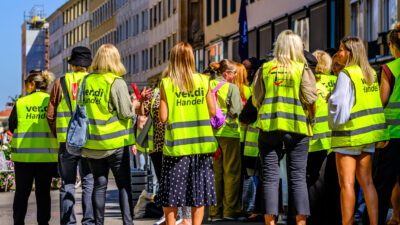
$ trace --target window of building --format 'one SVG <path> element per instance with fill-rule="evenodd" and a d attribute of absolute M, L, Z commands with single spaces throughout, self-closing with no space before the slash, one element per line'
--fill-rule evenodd
<path fill-rule="evenodd" d="M 214 22 L 217 22 L 219 19 L 219 0 L 215 0 L 214 3 Z"/>
<path fill-rule="evenodd" d="M 227 0 L 222 0 L 222 18 L 226 17 L 227 15 Z"/>
<path fill-rule="evenodd" d="M 166 39 L 164 39 L 162 43 L 162 48 L 163 58 L 163 62 L 167 61 L 166 60 L 166 52 L 167 54 L 166 47 Z"/>
<path fill-rule="evenodd" d="M 230 12 L 232 13 L 236 12 L 236 0 L 231 0 L 230 3 Z"/>
<path fill-rule="evenodd" d="M 174 15 L 176 13 L 177 9 L 177 0 L 172 0 L 173 2 L 173 11 L 172 11 Z"/>
<path fill-rule="evenodd" d="M 154 6 L 153 14 L 154 18 L 153 17 L 154 21 L 154 27 L 158 26 L 157 25 L 157 20 L 158 22 L 157 15 L 157 5 Z"/>
<path fill-rule="evenodd" d="M 153 66 L 153 49 L 150 45 L 150 58 L 149 56 L 150 60 L 150 68 L 154 67 Z"/>
<path fill-rule="evenodd" d="M 163 20 L 166 20 L 167 16 L 167 11 L 166 0 L 162 0 L 162 2 L 163 8 L 162 6 L 163 12 Z"/>
<path fill-rule="evenodd" d="M 171 43 L 171 36 L 168 36 L 167 46 L 168 44 L 167 48 L 168 50 L 167 54 L 168 60 L 170 59 Z"/>
<path fill-rule="evenodd" d="M 384 18 L 383 25 L 384 31 L 388 31 L 392 29 L 394 29 L 394 25 L 395 25 L 398 19 L 398 1 L 396 0 L 384 0 L 383 3 L 383 20 Z"/>
<path fill-rule="evenodd" d="M 375 19 L 380 18 L 380 0 L 367 0 L 367 13 L 366 11 L 367 16 L 366 20 L 367 24 L 366 23 L 367 35 L 367 40 L 368 42 L 377 40 L 379 32 L 380 32 L 380 23 L 375 21 L 377 20 Z"/>
<path fill-rule="evenodd" d="M 211 0 L 207 0 L 206 11 L 207 9 L 207 16 L 206 14 L 207 18 L 207 25 L 211 25 L 212 21 L 211 16 L 212 9 L 211 8 Z"/>
<path fill-rule="evenodd" d="M 153 25 L 153 10 L 154 9 L 150 8 L 150 14 L 149 18 L 151 19 L 149 19 L 150 25 L 150 29 L 152 29 Z"/>
<path fill-rule="evenodd" d="M 154 67 L 157 67 L 157 55 L 158 53 L 157 48 L 157 44 L 155 44 L 153 52 L 154 52 L 153 56 L 154 58 L 154 62 L 153 63 Z"/>
<path fill-rule="evenodd" d="M 138 14 L 134 17 L 136 18 L 135 21 L 135 26 L 136 30 L 135 31 L 135 35 L 138 35 L 139 33 L 139 14 Z"/>
<path fill-rule="evenodd" d="M 85 36 L 85 38 L 88 38 L 89 36 L 89 22 L 86 22 Z"/>
<path fill-rule="evenodd" d="M 168 18 L 170 16 L 171 12 L 171 0 L 167 0 L 167 6 Z"/>
<path fill-rule="evenodd" d="M 162 1 L 158 2 L 158 20 L 159 18 L 158 23 L 161 23 L 162 18 L 161 20 L 161 15 L 162 9 L 161 2 Z"/>
<path fill-rule="evenodd" d="M 177 34 L 175 33 L 173 33 L 173 40 L 172 38 L 173 43 L 172 47 L 176 45 L 177 43 Z"/>
<path fill-rule="evenodd" d="M 85 11 L 84 9 L 85 13 L 88 9 L 88 0 L 84 0 L 85 6 Z"/>
<path fill-rule="evenodd" d="M 76 4 L 74 5 L 75 11 L 75 19 L 78 18 L 78 4 Z"/>
<path fill-rule="evenodd" d="M 72 6 L 70 9 L 70 16 L 71 20 L 69 21 L 73 21 L 74 19 L 74 9 Z"/>

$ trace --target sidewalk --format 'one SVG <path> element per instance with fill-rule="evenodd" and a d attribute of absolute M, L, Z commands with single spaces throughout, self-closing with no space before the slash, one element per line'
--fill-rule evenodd
<path fill-rule="evenodd" d="M 121 216 L 119 207 L 118 198 L 118 193 L 116 185 L 114 179 L 110 179 L 108 186 L 106 206 L 105 219 L 105 225 L 113 225 L 122 224 Z M 13 225 L 13 218 L 12 216 L 13 212 L 12 208 L 13 202 L 14 192 L 8 192 L 4 193 L 0 193 L 0 225 Z M 60 191 L 56 190 L 51 191 L 52 203 L 52 211 L 51 216 L 50 225 L 60 225 L 59 206 L 59 192 Z M 36 206 L 35 193 L 31 192 L 28 204 L 28 210 L 25 222 L 26 225 L 36 225 Z M 81 197 L 81 187 L 76 190 L 76 205 L 75 210 L 77 217 L 77 224 L 81 224 L 80 222 L 82 218 Z M 152 225 L 157 220 L 153 219 L 143 219 L 139 220 L 134 220 L 134 225 Z M 246 223 L 240 222 L 220 222 L 218 223 L 213 223 L 213 224 L 236 225 L 242 225 Z M 265 223 L 260 222 L 258 223 L 248 223 L 249 224 L 257 225 L 261 225 Z"/>

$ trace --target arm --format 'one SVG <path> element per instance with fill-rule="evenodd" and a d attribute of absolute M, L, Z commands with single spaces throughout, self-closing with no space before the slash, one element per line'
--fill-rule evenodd
<path fill-rule="evenodd" d="M 9 129 L 11 133 L 14 133 L 14 131 L 17 127 L 18 123 L 17 114 L 16 105 L 15 105 L 12 110 L 8 120 L 9 122 Z"/>
<path fill-rule="evenodd" d="M 206 96 L 206 100 L 209 114 L 210 118 L 215 117 L 216 113 L 216 109 L 215 102 L 212 95 L 210 86 L 209 87 L 208 92 Z"/>
<path fill-rule="evenodd" d="M 167 123 L 168 119 L 168 109 L 167 100 L 165 95 L 165 91 L 164 90 L 163 85 L 161 85 L 160 90 L 160 101 L 159 118 L 161 123 Z"/>
<path fill-rule="evenodd" d="M 311 110 L 314 108 L 313 104 L 317 101 L 318 97 L 316 90 L 316 83 L 315 76 L 309 67 L 305 67 L 302 75 L 300 87 L 300 99 L 304 105 L 309 106 L 313 106 L 308 108 Z M 311 112 L 312 115 L 315 112 Z"/>
<path fill-rule="evenodd" d="M 135 112 L 132 104 L 128 90 L 128 88 L 124 80 L 122 79 L 115 79 L 115 80 L 111 87 L 109 110 L 111 113 L 114 109 L 116 111 L 119 118 L 124 120 L 132 118 L 135 116 Z"/>
<path fill-rule="evenodd" d="M 385 70 L 382 70 L 381 75 L 381 80 L 380 95 L 383 107 L 384 105 L 385 107 L 389 99 L 391 91 L 392 91 L 391 88 L 389 79 L 387 75 L 386 74 Z"/>
<path fill-rule="evenodd" d="M 351 79 L 344 72 L 340 72 L 334 89 L 333 88 L 332 94 L 328 101 L 328 121 L 330 129 L 334 129 L 343 124 L 347 122 L 350 118 L 350 113 L 352 108 L 354 104 L 355 97 L 354 96 L 354 88 Z"/>
<path fill-rule="evenodd" d="M 57 108 L 62 99 L 62 90 L 61 86 L 60 79 L 57 79 L 54 83 L 50 93 L 50 97 L 48 105 L 47 115 L 46 115 L 48 123 L 52 132 L 55 137 L 56 135 L 56 122 L 57 112 Z"/>

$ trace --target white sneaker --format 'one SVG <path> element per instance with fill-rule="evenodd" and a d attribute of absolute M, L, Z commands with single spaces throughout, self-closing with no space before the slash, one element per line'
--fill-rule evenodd
<path fill-rule="evenodd" d="M 158 221 L 154 223 L 154 225 L 158 225 L 164 222 L 165 220 L 165 215 L 163 215 Z"/>
<path fill-rule="evenodd" d="M 180 219 L 176 221 L 176 225 L 177 225 L 183 221 L 183 219 Z"/>

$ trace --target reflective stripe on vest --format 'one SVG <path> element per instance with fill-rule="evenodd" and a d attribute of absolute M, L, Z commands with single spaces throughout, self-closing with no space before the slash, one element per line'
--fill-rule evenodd
<path fill-rule="evenodd" d="M 165 143 L 163 149 L 163 154 L 169 156 L 178 156 L 198 154 L 203 154 L 215 152 L 217 147 L 216 140 L 214 136 L 210 121 L 206 99 L 205 99 L 208 92 L 209 84 L 208 78 L 206 76 L 198 74 L 193 74 L 194 90 L 189 94 L 183 92 L 173 84 L 170 78 L 165 78 L 161 81 L 164 89 L 168 107 L 168 121 L 167 128 L 165 131 Z M 193 102 L 197 104 L 188 104 Z"/>
<path fill-rule="evenodd" d="M 227 100 L 230 85 L 234 85 L 235 84 L 226 83 L 219 88 L 217 95 L 217 101 L 218 105 L 222 111 L 222 112 L 225 116 L 225 122 L 222 127 L 218 129 L 214 129 L 214 132 L 215 136 L 221 137 L 225 137 L 240 138 L 240 133 L 239 122 L 238 118 L 232 119 L 232 118 L 228 116 L 228 107 L 226 103 L 226 98 Z M 221 81 L 216 80 L 212 80 L 211 79 L 210 84 L 211 89 L 214 89 Z"/>
<path fill-rule="evenodd" d="M 258 121 L 255 122 L 255 123 L 248 125 L 247 129 L 246 134 L 244 145 L 245 145 L 244 150 L 244 156 L 253 157 L 257 157 L 259 153 L 258 145 L 259 129 L 257 126 Z"/>
<path fill-rule="evenodd" d="M 11 145 L 11 160 L 15 162 L 24 162 L 28 163 L 41 162 L 58 162 L 58 149 L 59 145 L 57 140 L 51 132 L 47 120 L 46 116 L 49 99 L 49 94 L 42 92 L 36 92 L 17 100 L 16 104 L 18 125 L 14 131 L 13 138 Z"/>
<path fill-rule="evenodd" d="M 332 134 L 328 124 L 328 109 L 327 98 L 331 92 L 330 91 L 328 83 L 332 84 L 334 86 L 335 83 L 329 82 L 333 80 L 326 78 L 331 76 L 329 75 L 317 75 L 320 79 L 317 81 L 316 86 L 318 97 L 316 104 L 316 113 L 315 111 L 316 122 L 313 128 L 313 135 L 309 141 L 309 152 L 313 152 L 331 149 L 331 136 Z"/>
<path fill-rule="evenodd" d="M 71 114 L 65 99 L 62 91 L 62 96 L 61 100 L 57 107 L 56 120 L 56 126 L 57 138 L 58 142 L 66 142 L 66 132 L 69 122 L 71 118 Z M 80 80 L 88 73 L 85 72 L 74 72 L 65 74 L 65 80 L 69 95 L 69 98 L 71 102 L 72 113 L 75 109 L 76 105 L 77 95 L 79 87 L 78 85 Z"/>
<path fill-rule="evenodd" d="M 351 111 L 350 117 L 351 119 L 336 129 L 332 131 L 332 148 L 357 146 L 369 144 L 389 139 L 385 132 L 387 127 L 384 114 L 382 109 L 382 104 L 380 98 L 379 85 L 375 74 L 375 82 L 371 85 L 366 84 L 361 68 L 357 65 L 352 65 L 354 66 L 347 67 L 343 70 L 350 78 L 355 88 L 355 103 Z"/>
<path fill-rule="evenodd" d="M 104 150 L 115 149 L 134 144 L 135 140 L 132 119 L 123 120 L 118 118 L 116 110 L 110 113 L 108 108 L 110 97 L 110 91 L 112 85 L 116 79 L 121 79 L 120 77 L 109 73 L 105 74 L 91 74 L 87 77 L 84 94 L 86 111 L 89 121 L 88 129 L 89 133 L 84 148 L 98 150 Z"/>
<path fill-rule="evenodd" d="M 306 115 L 299 97 L 300 87 L 304 66 L 304 64 L 292 61 L 292 65 L 288 66 L 281 66 L 278 62 L 273 60 L 263 65 L 263 79 L 265 87 L 265 96 L 261 107 L 258 114 L 259 124 L 258 122 L 258 127 L 264 131 L 268 132 L 277 130 L 301 134 L 312 136 L 312 130 L 310 124 L 308 123 Z"/>
<path fill-rule="evenodd" d="M 400 57 L 399 59 L 393 60 L 393 61 L 386 64 L 390 70 L 395 79 L 395 83 L 393 88 L 392 93 L 389 98 L 388 102 L 384 110 L 385 115 L 388 126 L 387 132 L 389 133 L 391 139 L 392 138 L 400 138 L 400 80 L 399 82 L 400 76 Z"/>

